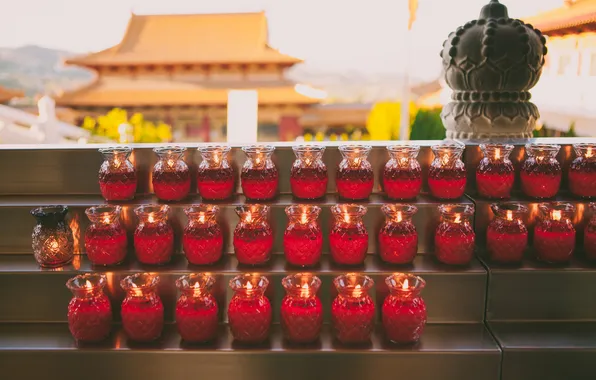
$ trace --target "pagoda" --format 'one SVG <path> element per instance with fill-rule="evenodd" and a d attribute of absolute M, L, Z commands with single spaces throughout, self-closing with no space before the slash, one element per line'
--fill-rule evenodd
<path fill-rule="evenodd" d="M 13 98 L 17 98 L 25 96 L 23 92 L 18 90 L 6 88 L 7 87 L 0 86 L 0 104 L 8 104 Z"/>
<path fill-rule="evenodd" d="M 115 46 L 92 54 L 71 58 L 66 63 L 91 69 L 98 74 L 90 84 L 58 96 L 56 100 L 58 105 L 76 110 L 82 116 L 103 114 L 116 107 L 143 114 L 146 119 L 163 121 L 172 125 L 176 141 L 216 141 L 225 139 L 227 97 L 229 89 L 252 89 L 258 91 L 259 113 L 259 129 L 273 131 L 276 139 L 291 140 L 303 133 L 299 121 L 306 107 L 321 101 L 297 92 L 295 83 L 286 78 L 286 71 L 301 60 L 281 53 L 268 45 L 268 26 L 264 12 L 252 13 L 167 15 L 140 15 L 132 14 L 122 41 Z"/>

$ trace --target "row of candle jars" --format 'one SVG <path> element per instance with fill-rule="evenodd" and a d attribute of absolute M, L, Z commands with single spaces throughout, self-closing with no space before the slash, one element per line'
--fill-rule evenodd
<path fill-rule="evenodd" d="M 541 199 L 552 198 L 558 194 L 562 177 L 562 171 L 561 166 L 556 157 L 561 147 L 554 144 L 527 144 L 525 148 L 527 156 L 526 160 L 522 163 L 520 178 L 523 193 L 530 197 Z M 510 197 L 515 178 L 515 169 L 509 158 L 514 145 L 482 144 L 480 148 L 484 155 L 476 171 L 476 181 L 479 194 L 485 197 L 495 199 L 504 199 Z M 596 196 L 596 144 L 587 143 L 573 144 L 576 157 L 570 165 L 568 173 L 569 189 L 573 195 L 583 198 L 591 198 Z"/>
<path fill-rule="evenodd" d="M 382 308 L 382 322 L 387 338 L 394 343 L 413 343 L 419 340 L 427 320 L 426 306 L 420 294 L 426 284 L 422 278 L 410 274 L 396 273 L 384 279 L 390 294 L 385 298 Z M 375 283 L 370 277 L 354 273 L 349 273 L 335 278 L 334 283 L 338 293 L 331 306 L 331 313 L 335 336 L 341 343 L 350 344 L 368 342 L 374 327 L 375 303 L 368 293 Z M 265 293 L 270 281 L 260 274 L 242 274 L 233 278 L 229 284 L 234 294 L 228 305 L 228 317 L 230 330 L 235 340 L 250 344 L 261 343 L 268 339 L 272 316 L 272 306 Z M 70 333 L 79 342 L 98 342 L 108 337 L 112 327 L 112 312 L 110 302 L 102 290 L 106 284 L 106 276 L 102 274 L 83 274 L 70 279 L 66 284 L 74 296 L 68 306 L 68 318 Z M 281 281 L 286 293 L 281 304 L 281 324 L 285 338 L 292 343 L 309 343 L 318 341 L 323 321 L 323 306 L 317 294 L 322 281 L 311 273 L 297 273 L 286 277 Z M 217 336 L 219 307 L 211 292 L 216 279 L 207 274 L 189 274 L 179 278 L 175 283 L 181 293 L 176 305 L 175 315 L 178 332 L 184 341 L 192 343 L 209 342 Z M 124 278 L 120 284 L 127 294 L 121 305 L 122 326 L 129 339 L 140 342 L 149 342 L 161 337 L 164 321 L 164 307 L 157 291 L 159 276 L 148 273 L 139 273 Z"/>
<path fill-rule="evenodd" d="M 408 200 L 416 198 L 422 186 L 422 171 L 417 159 L 420 147 L 416 146 L 387 146 L 390 158 L 384 167 L 382 179 L 383 188 L 389 198 L 397 200 Z M 349 200 L 367 199 L 372 192 L 374 184 L 374 173 L 368 158 L 372 146 L 344 145 L 338 148 L 342 156 L 336 172 L 336 183 L 339 197 Z M 328 179 L 327 167 L 322 159 L 326 147 L 313 145 L 302 145 L 293 147 L 296 158 L 291 168 L 290 183 L 293 195 L 301 199 L 318 199 L 326 194 Z M 465 147 L 460 144 L 445 144 L 431 147 L 436 157 L 430 167 L 429 184 L 432 195 L 440 199 L 456 199 L 463 195 L 466 181 L 465 165 L 460 159 Z M 153 169 L 152 182 L 154 192 L 161 201 L 177 201 L 186 198 L 190 191 L 190 174 L 188 166 L 183 159 L 185 147 L 160 147 L 154 149 L 159 158 Z M 229 160 L 230 148 L 225 146 L 207 146 L 199 148 L 202 159 L 198 169 L 197 188 L 200 195 L 206 200 L 222 200 L 231 197 L 234 189 L 234 172 Z M 255 200 L 269 200 L 277 195 L 279 176 L 278 170 L 271 158 L 275 148 L 271 146 L 250 146 L 242 148 L 248 158 L 241 171 L 241 187 L 246 197 Z M 130 160 L 131 147 L 99 149 L 105 157 L 99 173 L 100 190 L 107 201 L 120 201 L 132 199 L 136 191 L 137 177 L 134 166 Z"/>
<path fill-rule="evenodd" d="M 533 247 L 537 260 L 549 263 L 564 263 L 570 260 L 575 249 L 576 241 L 576 230 L 573 223 L 575 215 L 575 207 L 572 203 L 558 202 L 538 204 L 540 215 L 534 228 Z M 488 226 L 487 233 L 487 249 L 491 259 L 496 262 L 507 263 L 516 263 L 522 260 L 528 244 L 528 230 L 523 220 L 528 211 L 526 206 L 515 203 L 501 203 L 492 205 L 492 209 L 495 217 Z M 589 207 L 593 215 L 584 230 L 584 252 L 587 259 L 596 260 L 596 203 L 592 202 Z"/>
<path fill-rule="evenodd" d="M 117 265 L 126 258 L 128 244 L 126 231 L 120 220 L 121 206 L 98 206 L 86 209 L 86 213 L 91 223 L 85 234 L 85 247 L 89 260 L 96 265 Z M 317 265 L 322 255 L 323 235 L 318 219 L 322 208 L 315 205 L 293 205 L 286 208 L 288 223 L 283 238 L 284 254 L 291 265 L 305 267 Z M 222 258 L 224 241 L 222 230 L 217 220 L 219 209 L 216 205 L 199 204 L 183 209 L 189 218 L 182 237 L 182 246 L 189 263 L 196 265 L 209 265 L 218 262 Z M 360 265 L 364 263 L 369 248 L 369 235 L 362 218 L 368 210 L 364 206 L 352 204 L 332 205 L 333 224 L 329 234 L 330 251 L 333 261 L 341 265 Z M 139 223 L 134 233 L 134 246 L 137 259 L 143 264 L 162 265 L 170 261 L 174 251 L 174 231 L 168 220 L 169 205 L 141 205 L 134 210 L 139 219 Z M 39 219 L 33 233 L 33 249 L 36 259 L 41 266 L 52 267 L 65 265 L 72 260 L 74 250 L 72 232 L 64 220 L 67 210 L 66 206 L 40 207 L 31 212 Z M 235 207 L 240 219 L 233 233 L 233 244 L 238 263 L 248 265 L 261 265 L 267 263 L 271 256 L 274 240 L 273 231 L 268 221 L 269 205 L 247 205 Z M 469 205 L 440 205 L 441 222 L 436 231 L 435 241 L 437 258 L 446 264 L 465 265 L 472 259 L 475 235 L 469 220 L 475 210 Z M 381 206 L 386 219 L 378 235 L 380 258 L 386 262 L 393 264 L 407 264 L 413 261 L 417 252 L 418 234 L 412 219 L 417 210 L 416 206 L 405 204 L 389 204 Z"/>

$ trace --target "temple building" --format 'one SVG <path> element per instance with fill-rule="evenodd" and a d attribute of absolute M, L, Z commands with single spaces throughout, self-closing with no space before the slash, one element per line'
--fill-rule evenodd
<path fill-rule="evenodd" d="M 321 101 L 320 97 L 310 96 L 293 82 L 286 78 L 286 71 L 302 60 L 281 53 L 268 45 L 268 28 L 265 13 L 169 15 L 132 15 L 122 41 L 117 45 L 93 54 L 71 58 L 66 63 L 87 68 L 96 72 L 96 78 L 84 87 L 60 94 L 56 99 L 57 105 L 74 109 L 81 115 L 101 115 L 116 107 L 143 114 L 146 119 L 165 122 L 172 125 L 175 141 L 225 141 L 228 93 L 229 89 L 250 89 L 258 91 L 259 116 L 259 133 L 268 133 L 278 140 L 291 140 L 302 134 L 301 118 L 306 108 Z"/>
<path fill-rule="evenodd" d="M 542 124 L 556 136 L 568 132 L 572 124 L 576 134 L 580 136 L 596 136 L 596 0 L 561 0 L 560 7 L 523 20 L 539 29 L 548 37 L 547 46 L 549 50 L 541 79 L 537 86 L 532 90 L 533 102 L 537 104 L 540 110 Z"/>
<path fill-rule="evenodd" d="M 24 94 L 22 91 L 6 88 L 2 86 L 0 86 L 0 104 L 8 104 L 11 100 L 15 98 L 19 98 L 24 96 Z"/>

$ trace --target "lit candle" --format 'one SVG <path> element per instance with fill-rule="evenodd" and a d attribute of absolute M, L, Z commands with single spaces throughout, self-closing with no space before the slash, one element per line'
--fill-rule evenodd
<path fill-rule="evenodd" d="M 567 262 L 571 257 L 575 248 L 576 231 L 571 220 L 575 212 L 575 206 L 569 203 L 558 202 L 552 203 L 541 203 L 539 206 L 542 216 L 536 224 L 534 231 L 534 249 L 539 260 L 551 263 L 560 263 Z"/>
<path fill-rule="evenodd" d="M 523 191 L 525 195 L 535 198 L 551 198 L 556 196 L 560 186 L 562 175 L 562 170 L 560 165 L 556 158 L 556 156 L 560 149 L 560 145 L 536 144 L 527 144 L 526 147 L 527 158 L 522 165 L 520 176 Z"/>
<path fill-rule="evenodd" d="M 199 193 L 204 200 L 223 200 L 231 197 L 235 188 L 234 172 L 228 160 L 228 154 L 231 148 L 224 146 L 208 146 L 198 148 L 201 154 L 202 160 L 198 167 L 197 180 L 197 188 Z"/>
<path fill-rule="evenodd" d="M 260 200 L 266 200 L 274 198 L 277 193 L 279 174 L 277 169 L 271 158 L 276 147 L 270 146 L 251 146 L 242 148 L 248 158 L 242 169 L 241 176 L 241 184 L 244 195 L 249 199 Z"/>
<path fill-rule="evenodd" d="M 134 236 L 134 245 L 137 258 L 141 263 L 146 264 L 160 265 L 168 263 L 171 259 L 174 248 L 174 234 L 173 229 L 168 221 L 169 205 L 143 205 L 134 209 L 135 213 L 138 217 L 140 222 L 135 231 Z"/>
<path fill-rule="evenodd" d="M 374 326 L 375 306 L 373 301 L 368 292 L 374 284 L 373 280 L 370 277 L 354 273 L 349 273 L 335 278 L 334 283 L 338 293 L 332 304 L 331 310 L 334 332 L 336 337 L 340 342 L 345 344 L 364 343 L 369 341 Z"/>
<path fill-rule="evenodd" d="M 513 149 L 513 145 L 487 144 L 483 144 L 479 146 L 484 156 L 480 162 L 476 170 L 476 183 L 479 194 L 484 197 L 492 199 L 500 199 L 509 198 L 514 183 L 515 175 L 515 169 L 509 157 Z"/>
<path fill-rule="evenodd" d="M 577 157 L 573 161 L 570 165 L 568 173 L 569 185 L 569 189 L 572 194 L 578 197 L 585 198 L 591 198 L 596 197 L 596 186 L 593 185 L 596 183 L 596 158 L 593 153 L 593 150 L 596 144 L 590 143 L 585 143 L 581 144 L 576 144 L 573 146 Z"/>
<path fill-rule="evenodd" d="M 281 323 L 285 338 L 291 342 L 298 343 L 309 343 L 317 340 L 319 336 L 323 320 L 323 315 L 322 304 L 317 294 L 321 284 L 320 278 L 309 273 L 299 273 L 285 277 L 282 281 L 286 294 L 282 301 L 281 308 Z"/>
<path fill-rule="evenodd" d="M 112 312 L 110 302 L 108 298 L 103 292 L 103 288 L 106 283 L 106 276 L 98 274 L 83 274 L 70 279 L 66 285 L 73 294 L 73 297 L 68 306 L 68 317 L 69 329 L 72 335 L 77 341 L 90 342 L 96 342 L 104 340 L 110 333 L 112 322 Z"/>
<path fill-rule="evenodd" d="M 237 225 L 234 231 L 233 242 L 236 258 L 240 264 L 251 265 L 264 265 L 270 258 L 273 245 L 273 232 L 268 221 L 269 206 L 263 205 L 248 205 L 246 206 L 238 206 L 235 210 L 240 217 L 240 221 Z"/>
<path fill-rule="evenodd" d="M 283 241 L 284 251 L 286 259 L 291 265 L 300 266 L 312 266 L 318 263 L 322 254 L 323 236 L 318 220 L 321 211 L 320 207 L 312 205 L 294 205 L 286 207 L 285 211 L 288 218 L 288 224 L 284 233 Z"/>
<path fill-rule="evenodd" d="M 337 264 L 346 265 L 361 265 L 365 260 L 368 248 L 368 233 L 362 219 L 367 210 L 366 207 L 349 203 L 348 205 L 335 205 L 331 209 L 334 218 L 334 222 L 329 237 L 330 249 L 332 258 Z"/>
<path fill-rule="evenodd" d="M 591 213 L 591 217 L 585 228 L 584 233 L 584 252 L 586 256 L 589 260 L 596 260 L 596 202 L 590 202 L 589 207 Z"/>
<path fill-rule="evenodd" d="M 290 182 L 292 193 L 295 197 L 302 199 L 317 199 L 323 197 L 326 192 L 328 180 L 327 172 L 327 168 L 322 159 L 325 150 L 324 146 L 303 145 L 299 146 L 294 146 L 293 150 L 297 158 L 292 165 L 290 176 Z"/>
<path fill-rule="evenodd" d="M 415 199 L 419 193 L 422 186 L 422 170 L 417 158 L 420 148 L 416 146 L 393 145 L 387 147 L 390 157 L 389 161 L 384 166 L 382 179 L 383 189 L 389 198 L 397 200 L 408 200 Z"/>
<path fill-rule="evenodd" d="M 86 209 L 85 212 L 91 223 L 87 229 L 85 235 L 85 249 L 88 257 L 91 262 L 96 265 L 117 265 L 126 259 L 128 243 L 126 230 L 120 221 L 121 206 L 99 206 Z"/>
<path fill-rule="evenodd" d="M 454 204 L 456 205 L 440 205 L 439 210 L 441 217 L 441 221 L 436 230 L 435 235 L 435 255 L 439 261 L 446 264 L 459 265 L 467 265 L 472 259 L 474 254 L 475 234 L 470 219 L 475 211 L 473 205 Z"/>
<path fill-rule="evenodd" d="M 218 327 L 218 305 L 216 300 L 211 293 L 211 289 L 215 282 L 214 278 L 208 274 L 197 273 L 199 274 L 191 274 L 180 277 L 176 282 L 176 286 L 180 289 L 181 294 L 176 304 L 176 309 L 175 313 L 177 329 L 180 335 L 184 341 L 195 343 L 210 341 L 217 335 Z"/>
<path fill-rule="evenodd" d="M 336 185 L 339 196 L 344 199 L 353 200 L 367 199 L 370 195 L 373 189 L 374 181 L 374 175 L 372 167 L 367 158 L 372 148 L 368 146 L 357 147 L 359 146 L 344 145 L 339 147 L 340 152 L 343 158 L 338 167 L 336 177 Z"/>
<path fill-rule="evenodd" d="M 166 201 L 178 201 L 184 199 L 190 192 L 191 179 L 190 170 L 188 166 L 182 158 L 187 148 L 181 147 L 159 147 L 153 150 L 158 155 L 159 159 L 153 168 L 152 177 L 152 182 L 154 191 L 158 199 Z"/>
<path fill-rule="evenodd" d="M 60 267 L 68 264 L 73 260 L 74 254 L 74 240 L 73 233 L 65 218 L 68 212 L 68 207 L 64 206 L 49 206 L 47 207 L 41 207 L 31 210 L 31 215 L 35 217 L 37 221 L 32 234 L 32 248 L 35 259 L 40 266 L 53 268 Z"/>
<path fill-rule="evenodd" d="M 161 299 L 157 293 L 157 286 L 159 282 L 159 276 L 148 273 L 138 273 L 133 275 L 125 277 L 121 282 L 121 287 L 126 291 L 126 296 L 122 303 L 121 308 L 122 324 L 125 332 L 129 339 L 141 342 L 147 342 L 156 340 L 162 333 L 164 321 L 164 308 Z"/>
<path fill-rule="evenodd" d="M 137 183 L 137 176 L 135 168 L 129 158 L 133 149 L 126 147 L 120 148 L 103 148 L 98 151 L 103 155 L 104 159 L 99 171 L 99 183 L 102 196 L 109 201 L 120 201 L 129 200 L 133 198 L 136 191 Z"/>
<path fill-rule="evenodd" d="M 416 229 L 411 219 L 417 211 L 416 207 L 412 205 L 402 204 L 392 204 L 390 205 L 383 205 L 381 209 L 386 217 L 385 222 L 379 232 L 378 238 L 380 258 L 387 263 L 396 264 L 407 264 L 412 262 L 417 254 L 418 236 Z"/>
<path fill-rule="evenodd" d="M 234 295 L 230 301 L 228 308 L 228 316 L 230 329 L 234 339 L 243 343 L 260 343 L 268 339 L 272 316 L 272 310 L 270 301 L 263 295 L 269 283 L 268 279 L 264 276 L 257 274 L 243 274 L 235 277 L 230 281 L 230 286 L 234 292 Z"/>
<path fill-rule="evenodd" d="M 487 250 L 491 259 L 496 262 L 505 263 L 511 263 L 520 262 L 523 258 L 527 246 L 528 236 L 528 231 L 521 218 L 528 212 L 527 207 L 521 204 L 513 203 L 501 203 L 491 205 L 495 217 L 490 223 L 487 229 Z"/>
<path fill-rule="evenodd" d="M 382 310 L 382 320 L 386 336 L 392 342 L 400 344 L 405 344 L 417 342 L 424 330 L 427 319 L 427 314 L 424 300 L 420 296 L 420 292 L 425 288 L 425 281 L 421 278 L 410 274 L 396 273 L 386 278 L 385 281 L 389 289 L 390 293 L 385 299 Z"/>
<path fill-rule="evenodd" d="M 428 184 L 432 195 L 436 198 L 441 199 L 456 199 L 461 197 L 464 193 L 466 182 L 466 172 L 465 165 L 461 159 L 464 148 L 463 144 L 446 144 L 442 145 L 437 145 L 432 147 L 435 157 L 429 170 Z"/>
<path fill-rule="evenodd" d="M 188 223 L 184 230 L 182 241 L 183 249 L 187 259 L 192 265 L 208 265 L 216 263 L 221 259 L 223 252 L 223 233 L 217 221 L 217 216 L 219 212 L 219 206 L 201 204 L 185 208 L 184 211 L 188 218 Z"/>

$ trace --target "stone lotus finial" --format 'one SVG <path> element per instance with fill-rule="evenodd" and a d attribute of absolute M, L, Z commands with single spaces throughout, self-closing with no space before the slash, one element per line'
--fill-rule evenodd
<path fill-rule="evenodd" d="M 546 39 L 539 30 L 520 20 L 509 18 L 507 8 L 497 0 L 493 0 L 483 7 L 478 20 L 471 21 L 456 29 L 444 43 L 441 53 L 446 83 L 454 90 L 451 102 L 444 107 L 441 115 L 447 130 L 447 138 L 519 137 L 524 138 L 531 137 L 539 113 L 537 107 L 529 101 L 531 96 L 529 90 L 535 86 L 539 79 L 545 62 L 544 57 L 547 53 Z"/>

